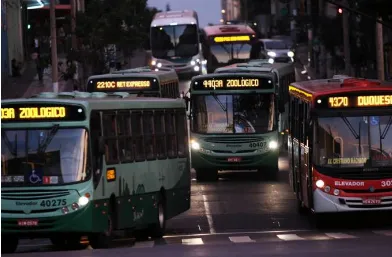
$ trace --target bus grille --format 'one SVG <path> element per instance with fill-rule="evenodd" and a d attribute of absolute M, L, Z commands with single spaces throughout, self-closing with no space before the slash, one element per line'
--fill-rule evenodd
<path fill-rule="evenodd" d="M 221 137 L 205 138 L 204 141 L 210 143 L 221 143 L 225 144 L 230 143 L 249 143 L 261 141 L 263 140 L 263 138 L 251 137 L 241 137 L 235 136 L 237 137 Z"/>
<path fill-rule="evenodd" d="M 19 191 L 15 190 L 10 191 L 2 190 L 1 195 L 1 199 L 4 200 L 31 200 L 48 199 L 67 196 L 71 193 L 67 190 L 23 190 Z"/>

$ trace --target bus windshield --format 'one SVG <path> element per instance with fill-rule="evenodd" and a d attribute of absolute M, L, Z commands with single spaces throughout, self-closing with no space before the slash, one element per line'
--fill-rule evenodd
<path fill-rule="evenodd" d="M 192 102 L 192 132 L 207 134 L 227 134 L 264 133 L 274 130 L 275 116 L 275 99 L 274 94 L 228 94 L 218 95 L 212 94 L 210 95 L 193 95 L 191 100 Z"/>
<path fill-rule="evenodd" d="M 151 46 L 152 54 L 154 57 L 166 59 L 166 58 L 170 58 L 191 57 L 197 55 L 199 51 L 198 32 L 197 25 L 178 25 L 174 26 L 159 26 L 151 28 Z"/>
<path fill-rule="evenodd" d="M 252 45 L 248 43 L 226 43 L 224 44 L 214 44 L 210 46 L 211 55 L 214 66 L 222 66 L 241 62 L 245 62 L 251 59 L 256 58 L 252 56 Z"/>
<path fill-rule="evenodd" d="M 377 167 L 392 166 L 392 129 L 390 129 L 392 122 L 392 116 L 383 116 L 327 117 L 318 119 L 315 127 L 316 131 L 315 150 L 316 155 L 314 159 L 317 165 L 329 167 Z"/>
<path fill-rule="evenodd" d="M 58 126 L 50 129 L 29 129 L 7 130 L 2 129 L 1 144 L 1 149 L 2 163 L 1 167 L 2 177 L 2 186 L 28 186 L 51 185 L 57 185 L 84 181 L 90 177 L 87 161 L 88 137 L 87 131 L 81 128 L 69 129 L 59 129 Z"/>

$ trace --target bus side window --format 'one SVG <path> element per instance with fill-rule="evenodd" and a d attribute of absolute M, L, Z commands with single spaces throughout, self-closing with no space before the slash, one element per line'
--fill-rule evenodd
<path fill-rule="evenodd" d="M 114 112 L 104 112 L 103 115 L 103 123 L 104 127 L 103 135 L 105 143 L 105 151 L 106 163 L 109 164 L 115 164 L 119 162 L 118 149 L 117 131 L 116 118 L 116 113 Z"/>
<path fill-rule="evenodd" d="M 167 143 L 167 147 L 168 157 L 171 158 L 177 158 L 177 149 L 175 121 L 175 113 L 171 111 L 169 111 L 165 113 L 165 127 Z"/>
<path fill-rule="evenodd" d="M 187 122 L 185 112 L 181 110 L 182 111 L 177 111 L 176 120 L 176 127 L 177 131 L 176 136 L 177 134 L 178 150 L 178 156 L 181 157 L 186 157 L 188 152 L 187 149 L 187 140 L 188 142 L 187 135 Z"/>
<path fill-rule="evenodd" d="M 132 150 L 135 154 L 135 161 L 144 161 L 145 159 L 145 150 L 143 136 L 142 117 L 142 113 L 138 111 L 132 111 L 131 115 L 131 119 L 132 139 Z"/>
<path fill-rule="evenodd" d="M 151 160 L 156 159 L 156 151 L 154 133 L 154 132 L 153 111 L 143 111 L 143 127 L 144 141 L 145 149 L 146 159 Z"/>
<path fill-rule="evenodd" d="M 298 134 L 298 100 L 297 98 L 293 98 L 292 104 L 293 108 L 292 118 L 293 120 L 293 132 L 294 138 L 298 139 L 299 141 Z"/>
<path fill-rule="evenodd" d="M 132 144 L 131 129 L 130 112 L 122 111 L 117 113 L 117 130 L 118 142 L 120 153 L 120 161 L 123 162 L 129 162 L 134 160 L 134 153 L 132 150 Z"/>
<path fill-rule="evenodd" d="M 164 124 L 164 112 L 162 111 L 155 111 L 154 114 L 154 120 L 155 138 L 157 153 L 158 160 L 159 159 L 166 159 L 167 157 L 167 153 L 166 140 Z"/>
<path fill-rule="evenodd" d="M 304 143 L 304 122 L 304 103 L 301 99 L 301 102 L 299 104 L 299 116 L 298 114 L 299 122 L 298 126 L 299 132 L 299 136 L 298 138 L 300 142 Z"/>
<path fill-rule="evenodd" d="M 175 83 L 174 82 L 175 86 L 175 97 L 173 98 L 179 98 L 180 96 L 179 87 L 179 83 L 177 79 Z"/>
<path fill-rule="evenodd" d="M 102 131 L 101 120 L 100 112 L 96 111 L 91 112 L 90 127 L 91 148 L 92 154 L 92 162 L 93 179 L 95 187 L 98 183 L 101 177 L 102 173 L 102 157 L 103 157 L 99 151 L 99 140 L 102 135 Z"/>

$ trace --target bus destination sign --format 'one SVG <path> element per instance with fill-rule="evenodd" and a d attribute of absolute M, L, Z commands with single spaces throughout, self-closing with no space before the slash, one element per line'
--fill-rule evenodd
<path fill-rule="evenodd" d="M 238 35 L 234 36 L 218 36 L 214 37 L 214 42 L 218 43 L 233 42 L 248 41 L 252 40 L 251 39 L 249 35 Z"/>
<path fill-rule="evenodd" d="M 87 92 L 113 92 L 120 91 L 124 92 L 129 91 L 142 91 L 149 90 L 147 91 L 155 90 L 159 90 L 158 83 L 157 79 L 151 78 L 121 78 L 111 77 L 113 78 L 107 77 L 109 78 L 97 79 L 93 79 L 88 82 L 88 87 Z"/>
<path fill-rule="evenodd" d="M 85 120 L 86 117 L 84 109 L 82 107 L 73 105 L 51 104 L 32 104 L 26 103 L 24 104 L 15 104 L 3 105 L 1 109 L 1 122 L 34 122 L 57 121 L 80 121 Z"/>
<path fill-rule="evenodd" d="M 328 108 L 332 108 L 336 109 L 343 108 L 358 108 L 381 107 L 392 107 L 392 95 L 382 94 L 379 95 L 367 95 L 345 96 L 332 96 L 327 98 Z"/>
<path fill-rule="evenodd" d="M 217 77 L 215 78 L 209 78 L 197 80 L 193 82 L 192 88 L 195 90 L 230 90 L 263 89 L 273 89 L 273 83 L 272 79 L 268 78 L 261 78 L 243 77 L 223 78 Z"/>

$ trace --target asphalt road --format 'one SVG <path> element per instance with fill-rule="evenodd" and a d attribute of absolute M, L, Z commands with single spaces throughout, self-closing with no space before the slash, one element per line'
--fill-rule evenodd
<path fill-rule="evenodd" d="M 197 182 L 193 173 L 192 178 L 191 209 L 185 213 L 168 221 L 167 226 L 167 234 L 163 239 L 152 241 L 136 242 L 132 239 L 126 238 L 117 240 L 111 249 L 101 250 L 94 250 L 89 248 L 77 251 L 55 251 L 48 240 L 42 239 L 21 241 L 17 253 L 12 256 L 20 256 L 28 252 L 29 257 L 60 256 L 68 257 L 77 256 L 104 256 L 108 255 L 125 256 L 197 256 L 302 256 L 322 256 L 355 254 L 356 257 L 368 256 L 377 250 L 377 256 L 392 256 L 392 229 L 390 215 L 351 215 L 331 216 L 324 229 L 319 229 L 314 226 L 310 215 L 301 215 L 297 213 L 295 197 L 288 183 L 288 160 L 283 152 L 279 162 L 280 173 L 276 181 L 258 180 L 255 172 L 222 172 L 218 182 Z M 186 93 L 188 82 L 182 82 L 181 86 Z"/>

